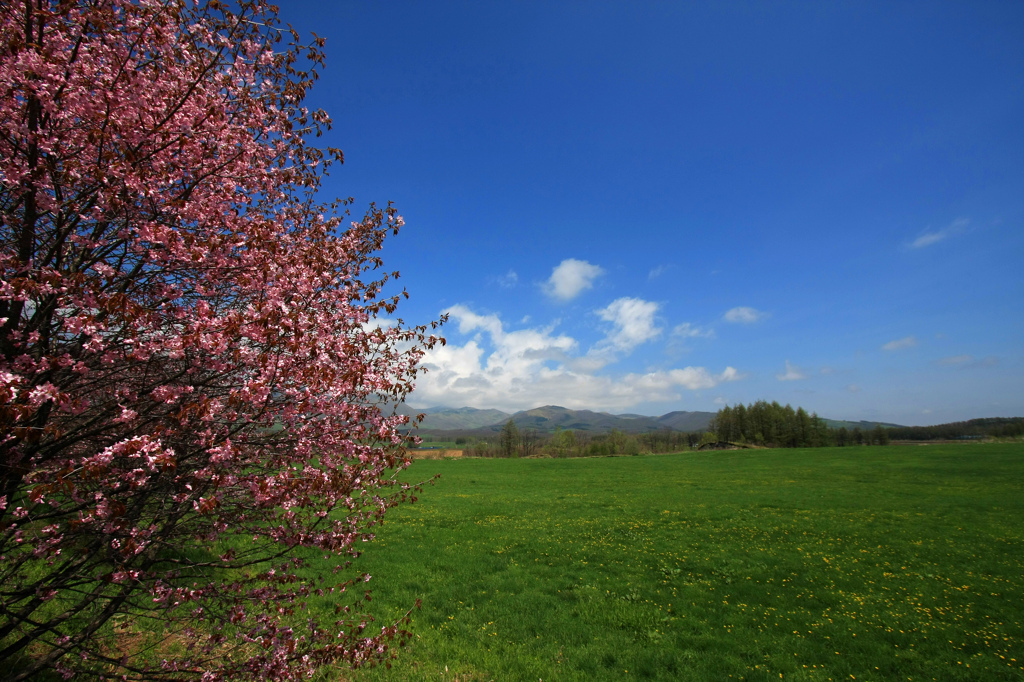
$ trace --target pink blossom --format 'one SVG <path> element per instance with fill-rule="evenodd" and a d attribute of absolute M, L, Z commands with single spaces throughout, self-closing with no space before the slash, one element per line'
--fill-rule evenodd
<path fill-rule="evenodd" d="M 400 297 L 381 298 L 386 277 L 372 279 L 384 239 L 405 223 L 393 208 L 372 206 L 360 221 L 307 196 L 341 154 L 309 143 L 331 120 L 301 103 L 323 61 L 319 43 L 291 42 L 266 2 L 172 4 L 153 0 L 14 1 L 0 16 L 0 80 L 8 90 L 0 102 L 0 298 L 5 347 L 0 356 L 0 475 L 13 496 L 0 499 L 0 573 L 35 586 L 0 604 L 5 613 L 19 613 L 36 593 L 49 597 L 57 566 L 71 566 L 68 581 L 94 581 L 107 600 L 127 589 L 149 594 L 163 625 L 194 645 L 161 665 L 167 671 L 205 670 L 205 678 L 296 679 L 329 662 L 370 663 L 407 634 L 395 626 L 366 639 L 364 617 L 354 597 L 339 618 L 299 631 L 293 606 L 318 587 L 293 564 L 246 574 L 253 561 L 282 559 L 300 545 L 336 558 L 338 574 L 362 581 L 344 568 L 389 508 L 409 494 L 386 470 L 406 466 L 404 420 L 379 402 L 398 403 L 411 391 L 424 349 L 440 341 L 429 326 L 366 329 L 367 321 L 393 313 Z M 55 621 L 44 623 L 71 653 L 53 664 L 57 673 L 95 675 L 106 644 Z M 216 552 L 216 566 L 186 554 L 171 563 L 163 550 L 198 543 Z M 235 624 L 238 642 L 219 642 L 220 612 Z M 71 607 L 83 592 L 57 592 Z M 351 595 L 341 577 L 335 595 Z"/>

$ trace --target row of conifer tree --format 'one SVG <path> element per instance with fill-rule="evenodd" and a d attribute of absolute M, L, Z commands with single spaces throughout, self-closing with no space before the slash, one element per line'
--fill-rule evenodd
<path fill-rule="evenodd" d="M 762 400 L 748 405 L 739 404 L 719 410 L 709 428 L 719 441 L 738 442 L 780 447 L 808 447 L 862 445 L 886 445 L 892 440 L 924 441 L 931 440 L 969 440 L 987 438 L 1018 438 L 1024 435 L 1024 418 L 988 418 L 926 426 L 883 426 L 878 424 L 863 428 L 859 426 L 832 428 L 815 413 L 808 413 L 801 406 L 794 410 L 791 406 Z"/>
<path fill-rule="evenodd" d="M 871 429 L 864 429 L 860 427 L 832 429 L 815 413 L 808 413 L 802 406 L 794 410 L 791 406 L 763 400 L 747 405 L 726 406 L 718 411 L 709 428 L 719 441 L 749 443 L 774 447 L 810 447 L 858 445 L 887 445 L 890 439 L 889 430 L 879 425 Z"/>

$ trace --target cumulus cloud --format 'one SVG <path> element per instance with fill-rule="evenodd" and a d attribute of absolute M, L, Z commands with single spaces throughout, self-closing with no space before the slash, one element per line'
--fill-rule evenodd
<path fill-rule="evenodd" d="M 966 218 L 958 218 L 946 227 L 939 230 L 923 233 L 908 245 L 910 249 L 921 249 L 933 245 L 946 239 L 951 236 L 964 232 L 969 225 L 970 221 Z"/>
<path fill-rule="evenodd" d="M 724 315 L 724 319 L 729 322 L 747 324 L 754 323 L 767 317 L 768 313 L 754 309 L 755 308 L 742 306 L 730 309 Z"/>
<path fill-rule="evenodd" d="M 585 261 L 570 258 L 562 261 L 559 265 L 554 268 L 550 277 L 542 286 L 545 293 L 556 300 L 565 301 L 571 300 L 584 291 L 593 287 L 594 280 L 604 273 L 604 269 Z"/>
<path fill-rule="evenodd" d="M 785 362 L 785 372 L 777 375 L 776 378 L 780 381 L 789 381 L 802 380 L 807 378 L 807 375 L 798 367 L 794 365 L 787 359 Z"/>
<path fill-rule="evenodd" d="M 706 389 L 744 377 L 734 368 L 729 366 L 717 374 L 704 367 L 690 367 L 611 375 L 597 374 L 599 370 L 614 360 L 613 354 L 596 357 L 590 352 L 581 355 L 577 340 L 548 327 L 507 330 L 498 316 L 478 314 L 462 304 L 446 310 L 459 334 L 468 337 L 461 345 L 448 334 L 448 344 L 429 350 L 421 363 L 429 371 L 418 379 L 416 390 L 410 398 L 414 404 L 489 407 L 511 410 L 526 409 L 545 404 L 555 404 L 574 409 L 586 408 L 606 410 L 623 409 L 640 403 L 680 400 L 684 392 Z M 653 323 L 654 308 L 636 304 L 637 299 L 620 299 L 604 309 L 614 327 L 603 343 L 610 348 L 627 348 L 661 332 Z"/>
<path fill-rule="evenodd" d="M 884 344 L 881 348 L 885 351 L 894 351 L 916 347 L 919 344 L 915 336 L 908 336 L 903 338 L 894 340 Z"/>
<path fill-rule="evenodd" d="M 498 316 L 493 314 L 487 315 L 478 315 L 464 305 L 455 305 L 444 312 L 458 323 L 460 333 L 467 334 L 478 329 L 482 329 L 499 338 L 503 336 L 503 326 Z"/>
<path fill-rule="evenodd" d="M 655 316 L 659 307 L 657 303 L 651 302 L 636 298 L 622 297 L 614 301 L 605 308 L 596 311 L 601 320 L 612 323 L 613 327 L 606 338 L 605 343 L 616 351 L 629 352 L 635 347 L 658 336 L 663 330 L 656 325 Z"/>

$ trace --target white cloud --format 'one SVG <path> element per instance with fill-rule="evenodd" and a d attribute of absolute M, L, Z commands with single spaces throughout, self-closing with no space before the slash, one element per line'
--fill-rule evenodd
<path fill-rule="evenodd" d="M 673 328 L 666 349 L 670 355 L 676 356 L 682 353 L 687 353 L 691 351 L 689 342 L 693 339 L 714 339 L 716 335 L 714 329 L 694 325 L 690 323 L 681 323 Z"/>
<path fill-rule="evenodd" d="M 951 236 L 964 232 L 967 228 L 970 222 L 968 218 L 958 218 L 945 228 L 930 232 L 923 233 L 910 243 L 909 247 L 913 249 L 918 249 L 927 247 L 944 240 Z"/>
<path fill-rule="evenodd" d="M 734 368 L 728 365 L 725 370 L 719 375 L 721 381 L 735 381 L 740 380 L 746 377 L 746 375 L 739 372 Z"/>
<path fill-rule="evenodd" d="M 494 281 L 503 288 L 514 288 L 518 283 L 518 274 L 512 269 L 511 269 L 505 274 L 494 278 Z"/>
<path fill-rule="evenodd" d="M 368 320 L 360 325 L 364 332 L 371 332 L 379 328 L 386 329 L 396 326 L 397 320 L 384 317 L 376 317 Z"/>
<path fill-rule="evenodd" d="M 669 270 L 674 266 L 671 265 L 658 265 L 650 270 L 648 274 L 648 280 L 652 280 L 657 278 Z"/>
<path fill-rule="evenodd" d="M 923 248 L 943 240 L 947 236 L 941 231 L 938 232 L 926 233 L 920 236 L 910 244 L 910 248 Z"/>
<path fill-rule="evenodd" d="M 507 331 L 497 315 L 479 315 L 464 305 L 456 305 L 447 311 L 458 332 L 471 337 L 460 345 L 448 335 L 448 344 L 427 351 L 422 363 L 429 371 L 419 378 L 410 401 L 417 405 L 435 405 L 492 407 L 509 410 L 526 409 L 546 404 L 555 404 L 574 409 L 616 410 L 647 402 L 663 402 L 681 399 L 684 391 L 700 390 L 743 378 L 733 366 L 716 374 L 703 367 L 689 367 L 614 375 L 598 375 L 598 371 L 614 360 L 614 352 L 579 355 L 579 344 L 572 337 L 556 333 L 552 327 Z M 653 312 L 657 305 L 635 299 L 621 299 L 634 304 L 616 302 L 604 309 L 616 327 L 603 343 L 622 349 L 657 335 L 660 330 L 653 326 Z"/>
<path fill-rule="evenodd" d="M 881 348 L 886 351 L 895 351 L 915 347 L 919 344 L 917 340 L 913 335 L 899 339 L 893 340 L 883 345 Z"/>
<path fill-rule="evenodd" d="M 935 363 L 941 366 L 954 366 L 965 369 L 975 369 L 980 368 L 993 367 L 999 364 L 999 359 L 993 356 L 988 356 L 977 360 L 973 355 L 964 354 L 962 355 L 952 356 L 939 359 Z"/>
<path fill-rule="evenodd" d="M 444 312 L 457 321 L 459 325 L 459 333 L 466 334 L 478 329 L 482 329 L 488 332 L 493 336 L 503 336 L 502 324 L 497 315 L 478 315 L 465 306 L 457 304 Z"/>
<path fill-rule="evenodd" d="M 543 285 L 544 292 L 556 300 L 566 301 L 571 300 L 586 290 L 592 288 L 594 280 L 604 273 L 603 269 L 588 262 L 569 258 L 563 261 L 554 268 L 550 277 Z"/>
<path fill-rule="evenodd" d="M 637 346 L 660 335 L 662 329 L 656 326 L 655 317 L 659 307 L 657 303 L 646 301 L 637 298 L 623 297 L 614 301 L 605 308 L 596 311 L 603 321 L 612 323 L 613 327 L 604 342 L 614 350 L 628 352 Z"/>
<path fill-rule="evenodd" d="M 724 320 L 735 323 L 751 324 L 767 317 L 768 313 L 757 310 L 751 307 L 741 307 L 732 308 L 724 314 Z"/>
<path fill-rule="evenodd" d="M 693 325 L 690 323 L 682 323 L 673 328 L 672 333 L 673 337 L 682 339 L 695 338 L 700 338 L 715 339 L 715 330 Z"/>
<path fill-rule="evenodd" d="M 712 388 L 723 382 L 733 381 L 743 378 L 734 367 L 728 367 L 721 373 L 716 376 L 703 367 L 687 367 L 682 369 L 675 369 L 653 372 L 641 375 L 633 374 L 626 375 L 635 385 L 657 389 L 668 389 L 676 386 L 694 390 Z"/>
<path fill-rule="evenodd" d="M 852 393 L 857 393 L 861 391 L 861 387 L 859 385 L 855 384 L 851 384 L 846 387 L 846 390 Z"/>
<path fill-rule="evenodd" d="M 785 372 L 777 375 L 776 376 L 779 381 L 787 381 L 802 380 L 807 378 L 807 375 L 798 367 L 794 365 L 787 359 L 785 362 Z"/>
<path fill-rule="evenodd" d="M 940 365 L 951 366 L 961 365 L 973 362 L 974 358 L 972 355 L 966 354 L 962 355 L 953 356 L 942 358 L 935 362 Z"/>

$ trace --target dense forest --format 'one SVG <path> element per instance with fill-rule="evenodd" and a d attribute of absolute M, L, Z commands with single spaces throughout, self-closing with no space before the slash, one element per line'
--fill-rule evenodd
<path fill-rule="evenodd" d="M 777 447 L 804 447 L 866 445 L 886 445 L 892 440 L 926 441 L 931 440 L 969 440 L 990 437 L 997 438 L 1018 437 L 1024 435 L 1024 418 L 990 418 L 928 426 L 902 427 L 885 427 L 878 425 L 871 429 L 851 428 L 831 428 L 814 413 L 809 414 L 801 406 L 794 410 L 790 405 L 782 406 L 775 402 L 759 401 L 753 404 L 722 408 L 712 421 L 710 429 L 720 441 L 749 443 Z"/>
<path fill-rule="evenodd" d="M 976 439 L 985 437 L 1004 438 L 1024 436 L 1024 418 L 986 418 L 928 426 L 896 427 L 889 429 L 890 437 L 894 440 L 909 440 L 913 441 L 930 440 L 961 440 Z"/>

